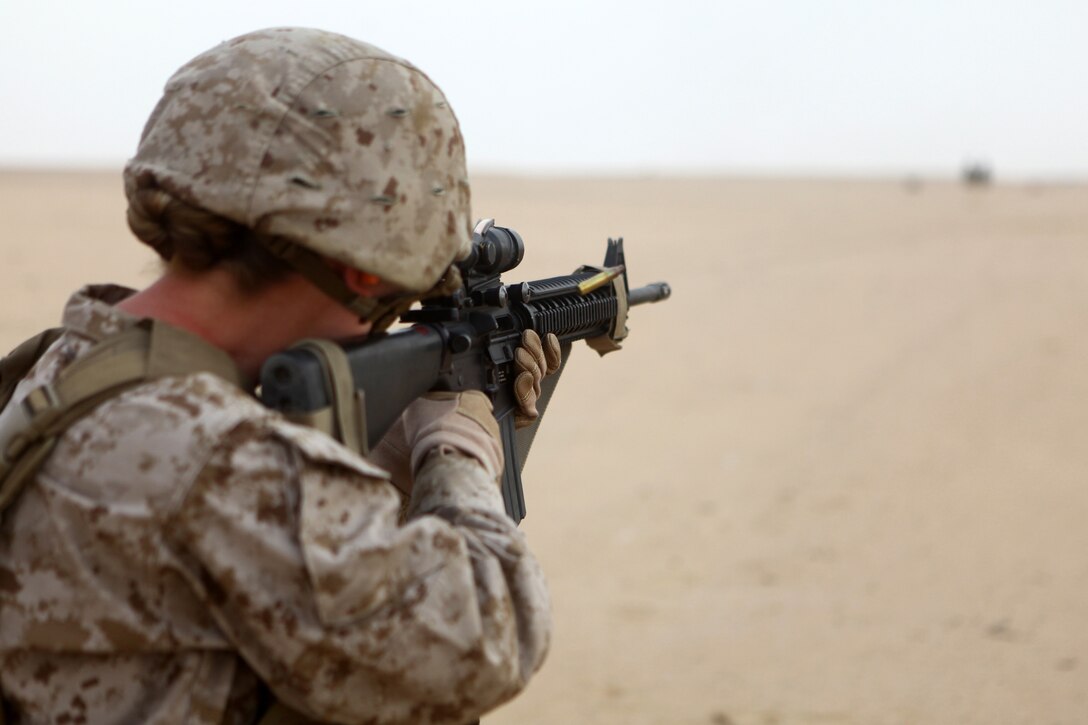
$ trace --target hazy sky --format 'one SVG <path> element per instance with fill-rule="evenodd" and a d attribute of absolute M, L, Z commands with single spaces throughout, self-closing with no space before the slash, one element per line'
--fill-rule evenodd
<path fill-rule="evenodd" d="M 572 2 L 354 0 L 350 2 L 81 0 L 0 0 L 0 165 L 118 165 L 133 152 L 141 129 L 167 78 L 182 63 L 218 42 L 251 30 L 278 25 L 303 25 L 335 30 L 373 43 L 419 64 L 444 90 L 461 118 L 472 170 L 669 172 L 954 173 L 967 158 L 990 160 L 1000 176 L 1088 176 L 1088 3 L 1083 0 L 809 0 Z"/>

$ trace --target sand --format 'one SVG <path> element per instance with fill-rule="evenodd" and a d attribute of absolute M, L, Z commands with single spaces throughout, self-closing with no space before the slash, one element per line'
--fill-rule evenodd
<path fill-rule="evenodd" d="M 602 358 L 580 345 L 567 369 L 525 472 L 528 517 L 523 526 L 552 583 L 556 629 L 550 659 L 523 696 L 485 718 L 485 723 L 695 723 L 710 724 L 1088 723 L 1088 186 L 1014 184 L 976 190 L 939 182 L 686 179 L 484 179 L 474 182 L 475 210 L 521 231 L 529 251 L 510 281 L 548 276 L 601 260 L 608 235 L 625 235 L 632 285 L 667 279 L 674 299 L 633 310 L 624 351 Z M 144 284 L 155 275 L 156 263 L 125 231 L 119 174 L 0 173 L 4 304 L 0 312 L 0 348 L 54 323 L 68 291 L 89 280 Z"/>

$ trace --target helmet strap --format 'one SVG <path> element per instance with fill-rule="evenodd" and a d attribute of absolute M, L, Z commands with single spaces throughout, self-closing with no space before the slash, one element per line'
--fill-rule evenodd
<path fill-rule="evenodd" d="M 281 237 L 274 237 L 261 240 L 265 247 L 275 256 L 286 262 L 297 272 L 306 278 L 325 294 L 346 307 L 366 322 L 372 322 L 385 314 L 388 305 L 377 299 L 362 296 L 353 291 L 336 271 L 327 264 L 324 257 L 289 241 Z"/>
<path fill-rule="evenodd" d="M 389 295 L 381 298 L 365 297 L 354 292 L 336 271 L 327 264 L 323 256 L 281 237 L 267 237 L 260 240 L 270 253 L 286 262 L 297 272 L 305 277 L 324 293 L 356 314 L 364 322 L 372 322 L 372 332 L 382 332 L 390 326 L 419 299 L 438 295 L 442 296 L 450 294 L 462 285 L 462 279 L 456 266 L 452 264 L 431 290 L 422 294 L 415 292 Z"/>

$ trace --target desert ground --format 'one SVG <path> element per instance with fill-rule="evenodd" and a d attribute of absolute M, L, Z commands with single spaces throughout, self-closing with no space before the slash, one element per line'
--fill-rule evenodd
<path fill-rule="evenodd" d="M 567 367 L 525 470 L 528 516 L 523 526 L 549 577 L 556 620 L 550 658 L 524 695 L 483 719 L 485 723 L 553 723 L 750 725 L 1088 723 L 1088 185 L 1011 183 L 972 189 L 950 181 L 658 178 L 622 179 L 479 177 L 474 182 L 474 211 L 520 231 L 529 250 L 510 282 L 549 276 L 601 261 L 607 236 L 625 236 L 631 284 L 667 280 L 675 292 L 669 302 L 633 308 L 624 350 L 602 358 L 580 344 Z M 69 292 L 89 280 L 145 285 L 158 270 L 152 255 L 127 234 L 119 170 L 100 173 L 0 173 L 0 347 L 6 348 L 55 321 Z"/>

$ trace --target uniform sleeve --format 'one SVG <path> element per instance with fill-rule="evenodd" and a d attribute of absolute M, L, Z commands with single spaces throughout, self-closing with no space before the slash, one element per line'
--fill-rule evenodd
<path fill-rule="evenodd" d="M 476 461 L 455 452 L 435 452 L 418 472 L 408 523 L 398 527 L 399 496 L 378 470 L 320 434 L 285 424 L 271 425 L 242 424 L 225 438 L 180 505 L 173 532 L 193 563 L 189 577 L 229 639 L 280 700 L 311 717 L 347 723 L 465 723 L 517 693 L 543 661 L 550 630 L 549 606 L 542 576 L 519 531 L 505 515 L 496 487 Z"/>

